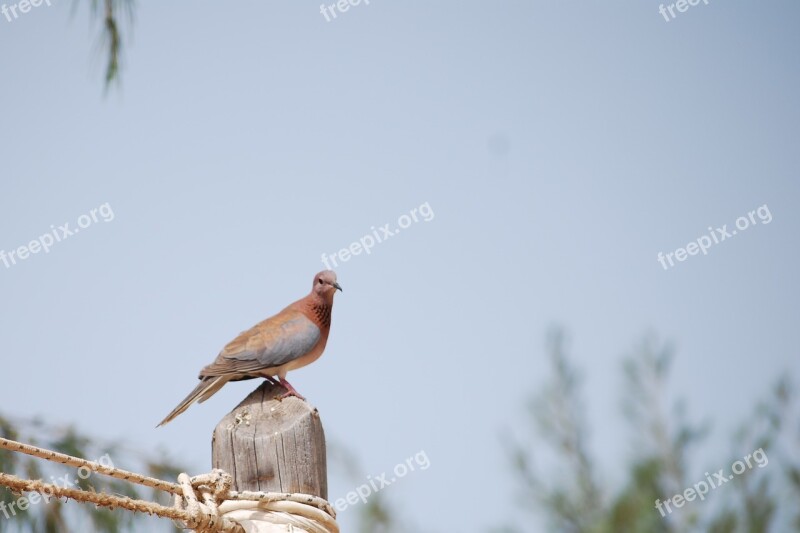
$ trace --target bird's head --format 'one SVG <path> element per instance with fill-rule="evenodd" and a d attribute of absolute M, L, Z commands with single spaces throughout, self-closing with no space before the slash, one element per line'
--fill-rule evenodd
<path fill-rule="evenodd" d="M 342 291 L 341 287 L 337 282 L 337 278 L 335 272 L 331 270 L 326 270 L 317 274 L 314 279 L 313 292 L 318 295 L 328 299 L 332 300 L 336 290 Z"/>

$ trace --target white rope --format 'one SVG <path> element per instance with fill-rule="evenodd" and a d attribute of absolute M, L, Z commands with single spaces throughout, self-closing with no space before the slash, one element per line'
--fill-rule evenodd
<path fill-rule="evenodd" d="M 118 479 L 175 494 L 180 494 L 180 487 L 176 484 L 137 474 L 113 467 L 71 456 L 42 448 L 0 437 L 0 447 L 8 450 L 25 454 L 61 464 L 65 464 L 77 468 L 87 468 L 93 472 L 100 473 Z"/>
<path fill-rule="evenodd" d="M 288 501 L 273 502 L 239 501 L 227 500 L 220 505 L 221 517 L 232 521 L 242 526 L 247 533 L 281 533 L 285 532 L 308 533 L 339 533 L 339 527 L 335 520 L 330 515 L 315 507 L 300 503 Z"/>

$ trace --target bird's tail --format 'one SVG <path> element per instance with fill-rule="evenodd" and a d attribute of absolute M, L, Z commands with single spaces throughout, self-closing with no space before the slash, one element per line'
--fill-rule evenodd
<path fill-rule="evenodd" d="M 196 388 L 163 420 L 159 423 L 157 427 L 163 426 L 171 421 L 190 407 L 193 403 L 197 402 L 201 403 L 209 398 L 219 390 L 230 378 L 226 376 L 215 376 L 203 378 Z"/>

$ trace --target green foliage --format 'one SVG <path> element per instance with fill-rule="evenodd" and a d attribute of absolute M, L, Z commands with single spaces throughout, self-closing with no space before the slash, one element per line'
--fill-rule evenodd
<path fill-rule="evenodd" d="M 697 447 L 708 434 L 710 423 L 694 424 L 685 418 L 687 410 L 683 402 L 676 402 L 667 410 L 667 379 L 675 351 L 650 336 L 623 363 L 624 382 L 622 410 L 631 429 L 630 442 L 635 453 L 628 459 L 624 479 L 619 487 L 602 482 L 588 448 L 588 428 L 581 415 L 584 411 L 580 391 L 580 375 L 571 365 L 566 353 L 563 333 L 556 331 L 551 336 L 549 353 L 554 376 L 529 405 L 535 438 L 544 444 L 536 447 L 513 443 L 509 449 L 509 457 L 520 486 L 520 495 L 524 508 L 532 513 L 543 512 L 551 530 L 580 533 L 707 531 L 717 533 L 732 533 L 800 530 L 800 463 L 797 436 L 800 432 L 792 385 L 786 378 L 780 380 L 769 398 L 757 406 L 755 412 L 736 435 L 728 458 L 710 472 L 741 459 L 747 453 L 761 448 L 768 458 L 768 468 L 754 467 L 737 476 L 702 501 L 697 499 L 663 516 L 655 507 L 656 500 L 665 501 L 691 487 L 700 480 L 687 475 L 689 460 Z M 556 482 L 548 482 L 553 476 L 536 467 L 549 452 L 558 463 Z M 497 531 L 517 531 L 512 526 Z"/>
<path fill-rule="evenodd" d="M 89 8 L 92 18 L 102 20 L 102 27 L 100 44 L 106 56 L 104 78 L 104 86 L 107 91 L 114 81 L 119 83 L 120 79 L 123 45 L 123 27 L 131 27 L 134 16 L 134 0 L 90 0 Z M 80 0 L 73 0 L 73 14 L 80 4 Z"/>
<path fill-rule="evenodd" d="M 103 38 L 108 51 L 107 56 L 105 79 L 106 89 L 113 82 L 119 80 L 120 65 L 122 46 L 122 36 L 120 28 L 120 15 L 126 16 L 129 21 L 133 19 L 133 0 L 102 0 Z M 100 14 L 99 0 L 91 0 L 92 13 L 96 16 Z"/>

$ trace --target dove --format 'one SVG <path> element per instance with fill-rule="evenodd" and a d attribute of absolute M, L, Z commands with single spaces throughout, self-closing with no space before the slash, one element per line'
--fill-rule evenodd
<path fill-rule="evenodd" d="M 167 424 L 196 402 L 201 403 L 210 398 L 228 382 L 259 378 L 263 378 L 273 383 L 278 383 L 288 390 L 282 397 L 293 396 L 305 400 L 285 378 L 288 372 L 316 361 L 323 354 L 329 335 L 334 294 L 338 291 L 343 291 L 333 270 L 325 270 L 315 275 L 311 292 L 303 298 L 291 304 L 275 315 L 266 319 L 240 334 L 223 348 L 213 363 L 203 368 L 199 374 L 200 383 L 157 427 Z"/>

